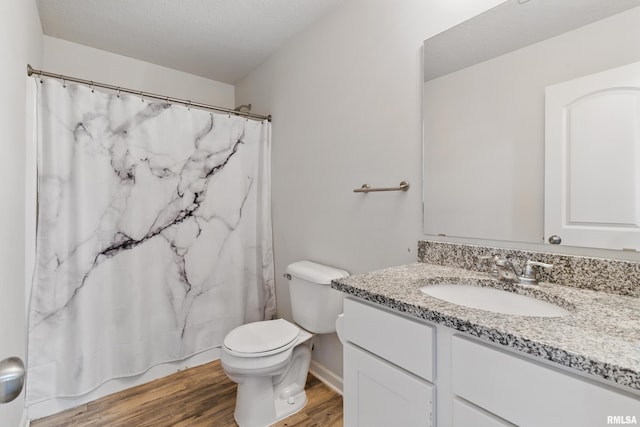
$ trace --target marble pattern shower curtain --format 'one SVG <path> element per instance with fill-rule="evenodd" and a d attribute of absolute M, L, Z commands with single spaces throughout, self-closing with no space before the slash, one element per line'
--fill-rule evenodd
<path fill-rule="evenodd" d="M 29 312 L 27 404 L 33 404 L 54 397 L 82 395 L 110 379 L 140 374 L 155 364 L 182 359 L 220 345 L 227 331 L 243 323 L 271 318 L 275 313 L 275 305 L 270 212 L 270 124 L 158 102 L 146 102 L 139 97 L 102 93 L 80 85 L 66 85 L 53 79 L 38 83 L 38 218 L 36 263 Z"/>

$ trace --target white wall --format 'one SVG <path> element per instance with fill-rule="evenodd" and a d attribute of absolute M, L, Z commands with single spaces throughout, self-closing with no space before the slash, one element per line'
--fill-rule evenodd
<path fill-rule="evenodd" d="M 2 137 L 0 159 L 0 353 L 0 360 L 13 356 L 25 359 L 26 327 L 24 308 L 25 303 L 25 181 L 26 99 L 27 82 L 26 67 L 29 62 L 37 66 L 42 64 L 42 33 L 35 2 L 30 0 L 1 0 L 0 5 L 0 79 L 3 88 L 0 100 L 0 129 Z M 19 426 L 23 414 L 24 394 L 9 404 L 0 405 L 0 426 Z"/>
<path fill-rule="evenodd" d="M 421 50 L 423 40 L 501 2 L 497 0 L 349 0 L 333 13 L 294 38 L 265 63 L 236 86 L 236 98 L 239 103 L 252 102 L 256 112 L 273 114 L 273 138 L 272 169 L 274 244 L 279 315 L 291 319 L 287 281 L 282 278 L 286 265 L 297 260 L 308 259 L 334 266 L 356 273 L 415 261 L 417 242 L 422 236 L 421 181 L 422 161 L 421 102 L 422 59 Z M 333 334 L 317 337 L 313 360 L 342 376 L 342 347 Z M 407 179 L 413 187 L 407 192 L 356 194 L 351 191 L 365 183 L 375 186 L 394 186 Z"/>
<path fill-rule="evenodd" d="M 44 35 L 44 62 L 43 69 L 58 74 L 62 74 L 138 90 L 215 105 L 227 108 L 234 108 L 234 86 L 123 56 L 92 48 Z M 90 393 L 78 398 L 69 398 L 53 399 L 29 406 L 29 417 L 35 420 L 85 403 L 99 398 L 173 373 L 179 370 L 209 362 L 219 358 L 219 348 L 201 353 L 183 361 L 158 365 L 151 368 L 141 376 L 113 380 L 106 383 Z"/>
<path fill-rule="evenodd" d="M 68 75 L 98 82 L 184 99 L 205 103 L 226 108 L 234 108 L 235 94 L 235 87 L 231 85 L 157 65 L 48 36 L 44 36 L 44 70 L 52 73 Z"/>

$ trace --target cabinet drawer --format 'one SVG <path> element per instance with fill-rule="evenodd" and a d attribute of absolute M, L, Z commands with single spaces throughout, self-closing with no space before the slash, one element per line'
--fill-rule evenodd
<path fill-rule="evenodd" d="M 434 350 L 434 339 L 435 331 L 434 327 L 425 324 L 355 300 L 348 298 L 344 302 L 344 331 L 345 339 L 410 372 L 426 380 L 433 382 L 435 365 Z"/>
<path fill-rule="evenodd" d="M 458 398 L 454 398 L 453 403 L 453 427 L 513 427 L 514 425 L 503 420 L 483 410 L 463 401 Z"/>
<path fill-rule="evenodd" d="M 412 375 L 346 342 L 344 350 L 345 375 L 344 380 L 344 425 L 351 427 L 387 427 L 391 426 L 414 427 L 435 426 L 434 406 L 435 394 L 435 386 Z"/>
<path fill-rule="evenodd" d="M 452 341 L 452 387 L 453 393 L 496 415 L 520 426 L 600 426 L 607 425 L 608 417 L 617 416 L 640 416 L 640 398 L 606 386 L 501 350 L 455 335 Z"/>

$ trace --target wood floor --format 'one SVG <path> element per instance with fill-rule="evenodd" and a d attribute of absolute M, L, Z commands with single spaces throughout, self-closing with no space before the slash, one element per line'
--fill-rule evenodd
<path fill-rule="evenodd" d="M 31 427 L 69 427 L 92 426 L 161 427 L 165 426 L 214 427 L 236 426 L 233 416 L 235 405 L 236 384 L 229 380 L 224 373 L 218 360 L 205 365 L 185 370 L 164 378 L 108 396 L 52 416 L 31 422 Z M 274 425 L 280 427 L 337 427 L 343 425 L 342 410 L 342 397 L 327 387 L 313 376 L 309 374 L 306 388 L 308 403 L 301 411 Z"/>

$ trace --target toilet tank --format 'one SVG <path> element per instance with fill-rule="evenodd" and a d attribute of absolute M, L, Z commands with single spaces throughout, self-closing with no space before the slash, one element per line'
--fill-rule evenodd
<path fill-rule="evenodd" d="M 309 261 L 299 261 L 289 265 L 286 270 L 288 275 L 292 312 L 295 323 L 310 332 L 319 334 L 336 332 L 336 316 L 343 312 L 343 293 L 330 288 L 330 281 L 350 275 L 346 271 Z"/>

